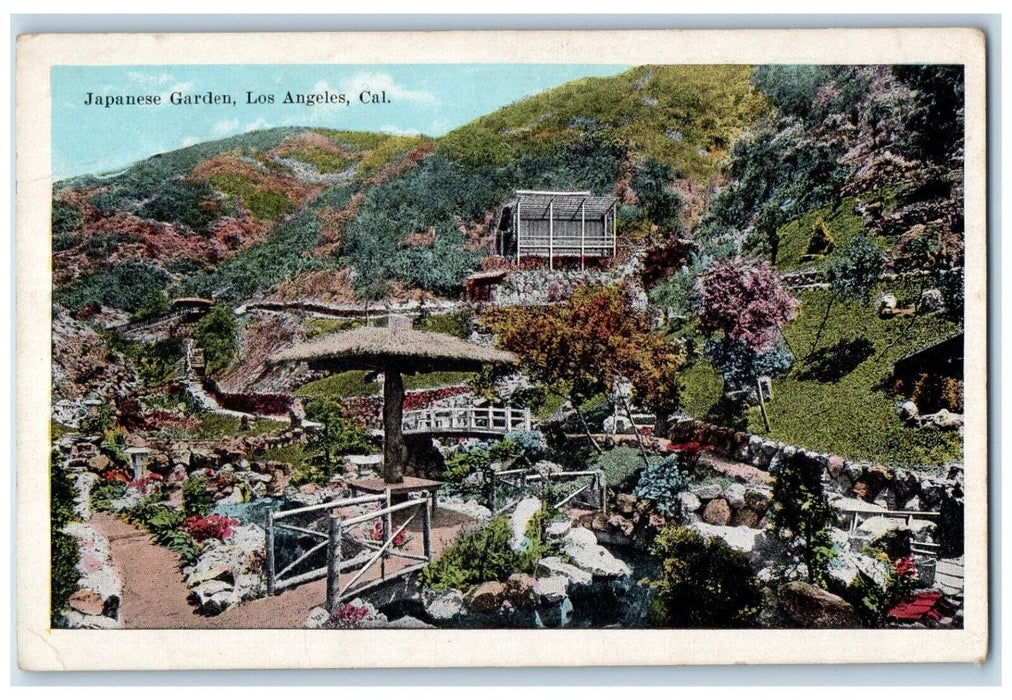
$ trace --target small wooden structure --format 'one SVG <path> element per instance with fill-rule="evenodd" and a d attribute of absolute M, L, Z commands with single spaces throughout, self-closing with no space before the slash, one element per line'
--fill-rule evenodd
<path fill-rule="evenodd" d="M 518 264 L 523 257 L 547 258 L 552 269 L 556 258 L 579 258 L 582 270 L 588 258 L 608 258 L 616 255 L 616 198 L 611 196 L 596 196 L 588 192 L 573 192 L 517 190 L 513 199 L 502 206 L 497 239 L 497 253 L 505 257 L 514 256 Z"/>
<path fill-rule="evenodd" d="M 172 315 L 182 316 L 186 318 L 197 318 L 202 316 L 210 310 L 213 304 L 213 300 L 197 297 L 182 297 L 172 300 L 170 307 Z"/>

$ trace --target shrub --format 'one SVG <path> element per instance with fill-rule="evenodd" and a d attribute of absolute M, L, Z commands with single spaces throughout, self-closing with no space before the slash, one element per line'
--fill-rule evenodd
<path fill-rule="evenodd" d="M 50 535 L 51 557 L 51 569 L 50 573 L 51 585 L 50 611 L 51 623 L 55 626 L 59 621 L 61 611 L 67 607 L 71 595 L 78 590 L 78 578 L 77 565 L 80 555 L 76 539 L 60 530 L 74 519 L 74 487 L 67 475 L 51 463 L 50 468 L 50 512 L 51 528 Z"/>
<path fill-rule="evenodd" d="M 191 477 L 184 482 L 182 489 L 182 511 L 185 516 L 205 516 L 215 504 L 214 496 L 209 487 L 208 480 L 203 476 L 198 475 Z"/>
<path fill-rule="evenodd" d="M 664 515 L 670 517 L 679 513 L 678 494 L 689 487 L 689 476 L 681 467 L 680 460 L 677 455 L 671 454 L 659 461 L 652 461 L 641 471 L 634 493 L 638 498 L 650 500 L 654 503 L 655 510 Z"/>
<path fill-rule="evenodd" d="M 642 457 L 636 449 L 626 446 L 619 446 L 597 455 L 591 464 L 591 468 L 603 470 L 607 485 L 617 491 L 628 491 L 635 482 L 636 476 L 643 465 Z"/>
<path fill-rule="evenodd" d="M 214 374 L 223 370 L 230 364 L 236 353 L 236 320 L 225 306 L 216 305 L 194 326 L 193 334 L 194 342 L 204 350 L 206 370 L 208 374 Z"/>
<path fill-rule="evenodd" d="M 450 335 L 466 340 L 470 335 L 470 327 L 469 323 L 470 315 L 467 311 L 459 311 L 442 314 L 423 314 L 416 318 L 412 324 L 414 329 L 419 330 Z"/>
<path fill-rule="evenodd" d="M 83 217 L 78 209 L 68 204 L 58 201 L 54 201 L 52 205 L 51 224 L 51 229 L 53 234 L 66 233 L 72 232 L 81 226 L 83 222 Z"/>
<path fill-rule="evenodd" d="M 151 293 L 165 288 L 170 284 L 171 278 L 163 269 L 154 266 L 135 262 L 128 262 L 104 267 L 93 273 L 80 278 L 70 285 L 54 291 L 54 300 L 73 312 L 89 305 L 102 305 L 134 312 L 139 309 L 144 299 Z"/>
<path fill-rule="evenodd" d="M 671 527 L 661 530 L 650 551 L 662 562 L 661 578 L 647 582 L 658 591 L 653 610 L 662 625 L 679 628 L 749 628 L 757 625 L 762 597 L 761 585 L 753 574 L 746 555 L 733 549 L 722 540 L 714 537 L 704 538 L 693 530 L 683 527 Z"/>
<path fill-rule="evenodd" d="M 549 554 L 540 538 L 540 521 L 536 518 L 530 523 L 527 533 L 531 545 L 524 552 L 514 552 L 509 545 L 511 534 L 510 520 L 505 517 L 498 517 L 490 521 L 480 529 L 463 532 L 437 559 L 422 570 L 419 579 L 423 584 L 436 590 L 463 589 L 491 580 L 505 581 L 511 574 L 521 572 L 533 574 L 539 560 Z"/>
<path fill-rule="evenodd" d="M 197 558 L 201 550 L 201 546 L 193 538 L 189 533 L 184 530 L 178 529 L 167 530 L 156 536 L 156 542 L 180 554 L 185 561 L 192 564 Z"/>
<path fill-rule="evenodd" d="M 369 610 L 364 607 L 357 607 L 349 603 L 337 606 L 328 620 L 327 627 L 335 629 L 354 629 L 362 627 L 365 620 L 369 615 Z"/>
<path fill-rule="evenodd" d="M 183 527 L 197 543 L 201 543 L 208 539 L 226 540 L 233 532 L 235 526 L 239 524 L 238 520 L 212 513 L 204 517 L 191 515 L 183 521 Z"/>
<path fill-rule="evenodd" d="M 127 482 L 114 479 L 100 482 L 93 487 L 90 496 L 91 506 L 93 510 L 100 512 L 111 512 L 112 508 L 110 502 L 120 498 L 126 493 L 127 487 Z"/>
<path fill-rule="evenodd" d="M 80 557 L 79 548 L 75 539 L 71 536 L 63 532 L 52 530 L 51 535 L 51 564 L 50 617 L 52 626 L 56 626 L 60 623 L 61 617 L 60 613 L 67 607 L 70 598 L 78 589 L 78 579 L 77 564 Z"/>
<path fill-rule="evenodd" d="M 835 520 L 835 510 L 828 502 L 823 490 L 822 471 L 804 456 L 795 455 L 784 459 L 777 469 L 769 514 L 773 535 L 806 565 L 808 583 L 819 586 L 825 586 L 829 562 L 835 555 L 831 534 L 831 527 Z"/>

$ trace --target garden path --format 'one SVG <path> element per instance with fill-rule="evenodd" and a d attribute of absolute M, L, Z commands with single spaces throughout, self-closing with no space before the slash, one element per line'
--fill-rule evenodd
<path fill-rule="evenodd" d="M 182 561 L 176 553 L 155 543 L 150 534 L 107 513 L 95 513 L 91 524 L 109 539 L 113 561 L 120 572 L 123 590 L 120 619 L 125 629 L 257 629 L 303 628 L 309 612 L 326 599 L 326 581 L 321 579 L 284 591 L 277 595 L 245 602 L 217 616 L 202 616 L 188 601 L 189 591 L 181 574 Z M 438 509 L 432 514 L 432 556 L 437 557 L 454 539 L 461 530 L 476 522 L 462 514 L 444 509 Z M 407 550 L 421 549 L 420 530 L 411 537 Z M 363 581 L 376 577 L 378 573 L 375 566 Z"/>

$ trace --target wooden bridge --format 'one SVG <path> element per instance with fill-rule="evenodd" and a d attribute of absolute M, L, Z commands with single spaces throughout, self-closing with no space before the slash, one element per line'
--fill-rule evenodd
<path fill-rule="evenodd" d="M 402 422 L 402 431 L 404 435 L 425 434 L 444 436 L 475 436 L 488 437 L 501 436 L 511 431 L 531 429 L 530 409 L 486 407 L 471 407 L 456 408 L 429 408 L 404 412 Z"/>

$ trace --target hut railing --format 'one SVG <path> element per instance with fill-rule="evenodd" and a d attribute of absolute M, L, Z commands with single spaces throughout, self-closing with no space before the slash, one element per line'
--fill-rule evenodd
<path fill-rule="evenodd" d="M 561 508 L 574 502 L 578 497 L 583 496 L 589 505 L 596 510 L 607 512 L 607 484 L 603 470 L 569 471 L 543 474 L 528 468 L 499 471 L 488 470 L 485 477 L 489 495 L 490 509 L 495 516 L 508 512 L 526 497 L 537 496 L 544 501 L 550 501 L 553 508 Z"/>
<path fill-rule="evenodd" d="M 331 510 L 344 507 L 374 503 L 388 503 L 388 497 L 385 493 L 360 497 L 340 499 L 316 505 L 276 511 L 268 511 L 265 520 L 265 571 L 267 595 L 271 596 L 285 589 L 325 577 L 327 573 L 327 567 L 320 567 L 304 573 L 288 576 L 311 557 L 328 545 L 329 532 L 295 525 L 283 521 L 298 515 Z M 278 569 L 275 542 L 278 530 L 294 532 L 318 540 L 311 548 L 290 562 Z"/>
<path fill-rule="evenodd" d="M 356 596 L 385 582 L 411 574 L 424 568 L 431 560 L 432 554 L 431 532 L 431 498 L 409 500 L 397 505 L 388 505 L 380 510 L 349 518 L 342 518 L 336 514 L 331 514 L 327 543 L 327 609 L 332 613 L 342 601 Z M 374 544 L 355 539 L 358 544 L 365 544 L 366 552 L 348 561 L 343 558 L 343 542 L 352 536 L 351 530 L 377 519 L 381 524 L 382 538 Z M 395 543 L 397 539 L 415 519 L 421 516 L 423 543 L 421 555 L 399 549 Z M 391 571 L 387 561 L 395 557 L 414 562 L 405 567 Z M 363 582 L 363 578 L 376 564 L 380 566 L 379 577 Z M 404 520 L 395 530 L 393 518 L 394 513 L 404 513 Z M 347 572 L 351 579 L 342 583 L 341 574 Z M 389 501 L 389 489 L 384 496 Z"/>
<path fill-rule="evenodd" d="M 467 434 L 471 433 L 504 434 L 516 430 L 530 430 L 531 426 L 530 410 L 526 408 L 522 409 L 505 407 L 430 408 L 407 411 L 402 416 L 402 434 L 435 433 L 439 432 Z"/>

